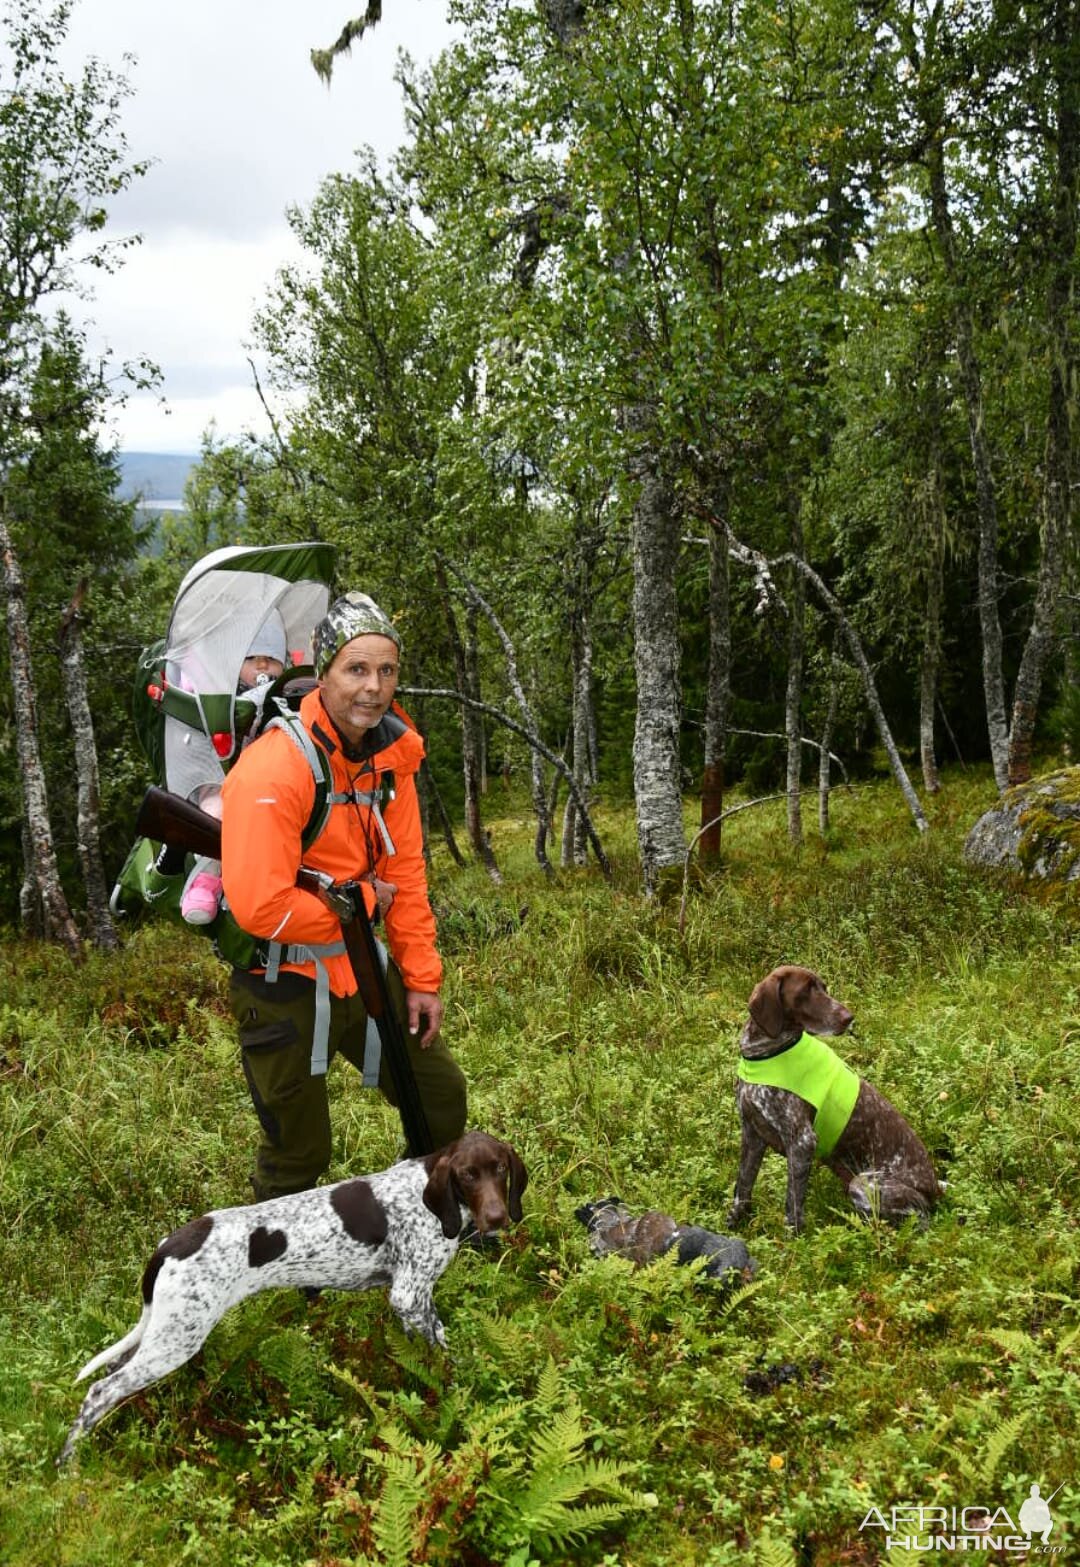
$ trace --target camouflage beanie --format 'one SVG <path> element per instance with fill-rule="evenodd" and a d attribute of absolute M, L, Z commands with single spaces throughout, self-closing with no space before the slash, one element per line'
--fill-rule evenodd
<path fill-rule="evenodd" d="M 338 598 L 331 606 L 327 614 L 315 627 L 313 637 L 313 654 L 316 673 L 321 679 L 342 647 L 356 637 L 367 634 L 381 635 L 393 641 L 400 652 L 401 646 L 400 634 L 386 615 L 368 595 L 357 591 L 352 591 Z"/>

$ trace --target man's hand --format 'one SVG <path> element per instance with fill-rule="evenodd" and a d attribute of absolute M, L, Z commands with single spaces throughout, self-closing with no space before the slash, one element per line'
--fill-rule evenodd
<path fill-rule="evenodd" d="M 384 916 L 391 905 L 398 890 L 397 885 L 382 880 L 373 874 L 370 879 L 375 892 L 376 900 L 379 913 Z"/>
<path fill-rule="evenodd" d="M 427 1046 L 435 1037 L 439 1031 L 443 1016 L 443 1004 L 438 994 L 406 990 L 406 1001 L 409 1035 L 416 1035 L 420 1028 L 422 1018 L 426 1019 L 426 1027 L 420 1035 L 419 1043 L 422 1048 Z"/>

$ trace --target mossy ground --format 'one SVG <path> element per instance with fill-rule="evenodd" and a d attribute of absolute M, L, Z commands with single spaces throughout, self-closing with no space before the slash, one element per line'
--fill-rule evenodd
<path fill-rule="evenodd" d="M 870 1563 L 885 1559 L 881 1528 L 859 1528 L 871 1508 L 989 1504 L 1016 1512 L 1034 1480 L 1055 1497 L 1053 1542 L 1071 1551 L 1080 1523 L 1077 1283 L 1080 1272 L 1080 981 L 1075 900 L 1038 898 L 963 865 L 962 837 L 994 795 L 985 775 L 949 775 L 922 842 L 894 790 L 883 784 L 834 796 L 831 835 L 788 849 L 779 805 L 734 817 L 719 870 L 695 878 L 681 929 L 678 897 L 647 904 L 638 895 L 630 813 L 601 809 L 598 822 L 616 865 L 613 887 L 589 870 L 546 883 L 530 861 L 531 826 L 524 805 L 488 803 L 504 887 L 436 860 L 433 883 L 447 968 L 448 1035 L 471 1081 L 471 1120 L 512 1140 L 531 1171 L 524 1222 L 495 1260 L 463 1251 L 437 1287 L 453 1360 L 405 1342 L 383 1296 L 264 1294 L 229 1314 L 194 1361 L 117 1412 L 84 1443 L 77 1465 L 58 1475 L 52 1463 L 80 1401 L 73 1371 L 135 1320 L 143 1261 L 162 1235 L 204 1209 L 245 1200 L 252 1130 L 217 964 L 197 938 L 146 925 L 119 954 L 73 969 L 57 951 L 9 938 L 0 957 L 0 1559 L 9 1565 L 290 1567 L 372 1562 L 673 1564 Z M 736 1035 L 753 982 L 780 960 L 813 966 L 858 1017 L 846 1053 L 916 1124 L 949 1183 L 943 1206 L 926 1229 L 857 1224 L 828 1171 L 813 1175 L 804 1237 L 783 1233 L 783 1163 L 767 1159 L 747 1240 L 761 1265 L 757 1282 L 734 1297 L 665 1262 L 643 1271 L 590 1257 L 574 1206 L 608 1192 L 722 1230 L 739 1146 L 733 1096 Z M 344 1068 L 332 1071 L 336 1177 L 382 1166 L 396 1154 L 395 1118 Z"/>

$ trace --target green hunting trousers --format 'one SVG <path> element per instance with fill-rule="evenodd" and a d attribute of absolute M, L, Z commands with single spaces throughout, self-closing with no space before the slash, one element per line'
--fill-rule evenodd
<path fill-rule="evenodd" d="M 312 1188 L 331 1162 L 331 1130 L 326 1075 L 312 1076 L 310 1068 L 315 1016 L 315 981 L 291 972 L 282 972 L 271 985 L 260 975 L 234 969 L 230 982 L 230 1001 L 239 1030 L 243 1070 L 262 1131 L 252 1183 L 257 1201 Z M 390 995 L 405 1037 L 412 1069 L 436 1149 L 462 1135 L 466 1120 L 466 1087 L 464 1074 L 439 1036 L 423 1049 L 408 1032 L 404 986 L 392 961 L 386 970 Z M 338 1052 L 361 1071 L 368 1014 L 358 994 L 345 998 L 332 996 L 328 1056 L 331 1063 Z M 385 1053 L 380 1063 L 379 1091 L 396 1108 L 397 1098 Z"/>

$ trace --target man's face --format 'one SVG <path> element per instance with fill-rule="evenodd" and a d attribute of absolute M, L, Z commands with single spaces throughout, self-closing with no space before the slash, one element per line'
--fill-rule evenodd
<path fill-rule="evenodd" d="M 322 700 L 328 714 L 343 735 L 353 743 L 359 743 L 366 731 L 376 726 L 390 707 L 397 686 L 399 667 L 398 649 L 392 639 L 376 634 L 366 633 L 353 639 L 341 648 L 320 681 Z"/>

